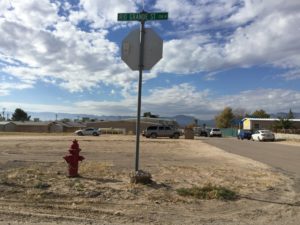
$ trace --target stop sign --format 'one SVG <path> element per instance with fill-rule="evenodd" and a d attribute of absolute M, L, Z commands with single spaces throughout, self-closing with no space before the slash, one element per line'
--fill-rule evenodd
<path fill-rule="evenodd" d="M 153 30 L 149 28 L 145 28 L 144 44 L 144 48 L 143 69 L 145 70 L 149 70 L 162 58 L 163 48 L 163 41 Z M 139 65 L 140 43 L 140 29 L 137 29 L 130 32 L 122 42 L 122 48 L 121 57 L 124 62 L 133 70 L 139 70 Z"/>

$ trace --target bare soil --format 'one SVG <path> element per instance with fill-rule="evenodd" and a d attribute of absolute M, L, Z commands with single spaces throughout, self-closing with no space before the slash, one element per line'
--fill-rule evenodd
<path fill-rule="evenodd" d="M 253 224 L 257 225 L 274 224 L 295 225 L 300 223 L 300 196 L 293 189 L 294 180 L 259 162 L 242 157 L 230 154 L 204 143 L 200 140 L 147 139 L 141 138 L 140 168 L 151 173 L 154 181 L 151 185 L 133 184 L 129 182 L 129 173 L 134 169 L 135 145 L 135 137 L 122 135 L 104 135 L 97 137 L 87 137 L 36 135 L 0 135 L 0 224 L 152 224 L 191 224 L 236 225 Z M 236 201 L 204 200 L 179 196 L 175 190 L 185 187 L 203 186 L 208 184 L 218 185 L 235 191 L 240 196 Z M 67 154 L 74 137 L 79 141 L 81 152 L 85 159 L 80 165 L 79 172 L 81 176 L 77 178 L 67 178 L 67 165 L 62 157 Z"/>

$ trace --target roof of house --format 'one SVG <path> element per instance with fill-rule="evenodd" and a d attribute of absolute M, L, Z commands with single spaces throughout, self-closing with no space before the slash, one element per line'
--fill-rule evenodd
<path fill-rule="evenodd" d="M 86 124 L 75 122 L 68 122 L 56 121 L 51 123 L 62 125 L 60 126 L 69 127 L 78 127 L 76 128 L 86 127 Z"/>
<path fill-rule="evenodd" d="M 1 120 L 0 125 L 6 125 L 13 122 L 9 121 L 2 121 Z"/>
<path fill-rule="evenodd" d="M 277 118 L 245 118 L 241 120 L 243 121 L 247 120 L 254 121 L 278 121 L 281 119 Z M 289 121 L 298 122 L 300 122 L 300 119 L 289 119 Z"/>
<path fill-rule="evenodd" d="M 41 122 L 25 121 L 10 121 L 16 125 L 21 126 L 47 126 L 52 123 L 50 122 Z"/>

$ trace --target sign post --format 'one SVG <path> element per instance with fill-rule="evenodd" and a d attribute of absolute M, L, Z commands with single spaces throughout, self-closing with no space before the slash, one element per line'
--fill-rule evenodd
<path fill-rule="evenodd" d="M 149 51 L 145 51 L 145 35 L 148 35 L 147 29 L 145 29 L 145 22 L 148 20 L 168 20 L 168 12 L 160 12 L 150 13 L 143 11 L 139 13 L 118 13 L 118 21 L 140 21 L 139 43 L 134 40 L 132 44 L 130 41 L 137 38 L 135 34 L 128 34 L 128 42 L 126 42 L 126 37 L 122 44 L 122 60 L 133 70 L 139 70 L 138 93 L 137 112 L 136 135 L 136 144 L 135 167 L 135 171 L 138 172 L 139 170 L 139 155 L 140 133 L 141 104 L 142 86 L 142 75 L 144 69 L 150 70 L 154 64 L 158 62 L 162 57 L 162 39 L 161 41 L 153 35 L 154 36 L 149 35 L 150 39 L 149 42 L 155 41 L 153 42 L 156 43 L 157 49 L 158 54 L 153 54 Z M 133 50 L 137 43 L 139 45 L 138 60 L 136 59 L 137 54 Z M 150 58 L 150 62 L 146 61 L 145 65 L 145 58 Z M 137 60 L 138 62 L 138 66 L 133 65 L 136 63 Z M 153 59 L 152 55 L 156 55 Z M 150 33 L 155 31 L 149 32 Z M 129 36 L 132 35 L 132 37 Z"/>

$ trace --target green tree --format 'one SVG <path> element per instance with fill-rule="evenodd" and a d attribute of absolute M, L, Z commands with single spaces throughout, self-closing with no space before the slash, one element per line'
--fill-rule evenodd
<path fill-rule="evenodd" d="M 288 115 L 287 114 L 287 119 L 294 119 L 294 115 L 291 109 L 290 108 Z"/>
<path fill-rule="evenodd" d="M 226 107 L 220 114 L 215 117 L 215 121 L 218 128 L 226 128 L 231 127 L 232 123 L 234 119 L 234 115 L 232 111 L 232 108 L 228 107 Z"/>
<path fill-rule="evenodd" d="M 280 117 L 278 121 L 275 121 L 274 126 L 274 127 L 276 130 L 279 129 L 288 129 L 293 128 L 293 126 L 292 122 L 288 119 L 282 118 Z"/>
<path fill-rule="evenodd" d="M 71 122 L 71 119 L 67 118 L 64 118 L 59 121 L 63 122 Z"/>
<path fill-rule="evenodd" d="M 156 118 L 160 117 L 157 115 L 155 115 L 150 112 L 144 112 L 143 117 Z"/>
<path fill-rule="evenodd" d="M 259 109 L 261 110 L 257 110 L 253 112 L 250 116 L 250 117 L 257 118 L 270 118 L 270 115 L 266 113 L 263 109 Z"/>
<path fill-rule="evenodd" d="M 20 108 L 16 108 L 18 109 L 15 109 L 15 111 L 12 116 L 12 120 L 15 121 L 29 121 L 31 117 L 32 116 L 28 116 L 28 115 L 25 111 Z"/>

